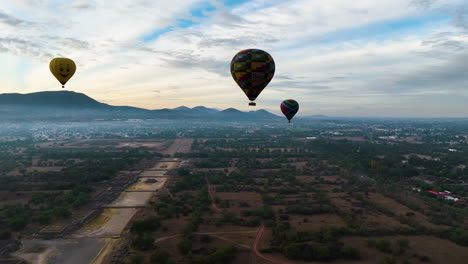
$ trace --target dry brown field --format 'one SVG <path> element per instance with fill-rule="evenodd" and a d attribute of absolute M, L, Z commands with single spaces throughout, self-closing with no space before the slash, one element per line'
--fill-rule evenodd
<path fill-rule="evenodd" d="M 317 215 L 307 215 L 309 216 L 301 215 L 289 215 L 289 220 L 291 227 L 291 229 L 296 230 L 312 230 L 310 229 L 316 230 L 322 227 L 327 226 L 331 226 L 331 225 L 339 227 L 345 227 L 346 223 L 342 219 L 342 218 L 335 214 L 321 214 Z"/>
<path fill-rule="evenodd" d="M 0 191 L 0 207 L 5 206 L 3 205 L 8 205 L 23 204 L 23 205 L 27 204 L 33 193 L 34 192 L 19 192 L 21 191 L 16 192 L 6 191 Z"/>
<path fill-rule="evenodd" d="M 176 153 L 176 152 L 185 153 L 189 152 L 191 148 L 193 141 L 193 139 L 189 138 L 178 138 L 173 141 L 173 144 L 167 146 L 169 147 L 166 148 L 161 150 L 160 152 L 163 154 L 168 154 L 170 155 Z"/>
<path fill-rule="evenodd" d="M 363 142 L 368 141 L 367 139 L 363 137 L 353 136 L 340 136 L 338 137 L 332 137 L 329 139 L 338 140 L 347 140 L 357 142 Z"/>
<path fill-rule="evenodd" d="M 148 148 L 156 150 L 161 150 L 168 147 L 172 140 L 156 139 L 96 139 L 79 139 L 77 140 L 63 141 L 59 141 L 41 142 L 36 145 L 42 148 L 76 148 L 78 149 L 91 148 Z"/>
<path fill-rule="evenodd" d="M 431 236 L 383 236 L 381 237 L 345 237 L 340 240 L 346 244 L 351 244 L 361 249 L 364 261 L 359 263 L 375 263 L 383 258 L 390 255 L 381 252 L 373 248 L 369 248 L 366 244 L 368 239 L 374 239 L 379 240 L 386 239 L 392 242 L 392 245 L 395 245 L 397 240 L 405 238 L 409 240 L 409 249 L 407 253 L 402 256 L 396 258 L 402 263 L 401 261 L 406 260 L 410 263 L 429 263 L 420 261 L 420 260 L 412 255 L 416 254 L 420 256 L 427 256 L 431 259 L 430 263 L 438 263 L 442 264 L 446 263 L 455 264 L 465 264 L 468 257 L 468 250 L 464 247 L 455 244 L 450 241 Z M 333 263 L 347 263 L 337 261 Z"/>
<path fill-rule="evenodd" d="M 428 217 L 418 212 L 413 210 L 398 202 L 393 199 L 384 196 L 384 195 L 377 193 L 370 193 L 369 196 L 370 198 L 391 211 L 397 215 L 406 215 L 406 213 L 410 212 L 414 213 L 414 214 L 413 218 L 417 220 L 419 224 L 421 224 L 429 228 L 447 228 L 447 226 L 439 226 L 429 222 L 429 221 Z"/>

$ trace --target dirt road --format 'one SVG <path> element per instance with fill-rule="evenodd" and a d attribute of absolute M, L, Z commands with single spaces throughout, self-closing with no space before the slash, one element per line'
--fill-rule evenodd
<path fill-rule="evenodd" d="M 223 211 L 216 205 L 215 201 L 214 188 L 209 182 L 207 178 L 205 178 L 205 180 L 207 184 L 207 188 L 209 196 L 211 200 L 211 204 L 214 210 L 217 212 L 221 213 Z"/>
<path fill-rule="evenodd" d="M 276 260 L 265 256 L 260 252 L 259 253 L 258 246 L 259 242 L 260 242 L 265 228 L 263 224 L 262 224 L 259 229 L 256 236 L 253 246 L 253 251 L 256 256 L 261 258 L 272 263 L 277 264 L 289 264 L 289 263 Z"/>
<path fill-rule="evenodd" d="M 111 252 L 112 247 L 128 223 L 138 210 L 137 207 L 144 206 L 159 189 L 163 188 L 168 177 L 162 177 L 167 171 L 178 167 L 179 161 L 171 158 L 169 162 L 160 161 L 156 162 L 153 167 L 139 174 L 144 176 L 144 180 L 140 180 L 122 192 L 121 196 L 109 205 L 116 205 L 135 206 L 135 208 L 106 209 L 103 213 L 85 226 L 67 238 L 47 240 L 33 240 L 23 241 L 23 248 L 13 254 L 15 257 L 33 264 L 64 264 L 101 263 L 107 253 Z M 184 152 L 190 150 L 192 139 L 176 139 L 164 152 L 172 157 L 179 151 Z M 154 168 L 158 170 L 157 175 L 153 176 L 156 182 L 145 182 L 155 173 Z M 152 191 L 154 192 L 135 192 L 136 190 Z"/>

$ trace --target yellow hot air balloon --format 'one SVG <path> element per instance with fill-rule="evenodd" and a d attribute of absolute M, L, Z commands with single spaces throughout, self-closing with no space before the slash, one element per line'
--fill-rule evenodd
<path fill-rule="evenodd" d="M 73 60 L 66 58 L 55 58 L 50 61 L 49 67 L 51 72 L 62 85 L 62 89 L 64 86 L 69 79 L 73 76 L 76 70 L 76 66 Z"/>

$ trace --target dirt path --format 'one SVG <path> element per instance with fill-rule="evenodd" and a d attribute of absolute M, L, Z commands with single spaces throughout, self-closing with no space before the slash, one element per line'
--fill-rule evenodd
<path fill-rule="evenodd" d="M 252 249 L 253 253 L 258 257 L 275 264 L 289 264 L 289 263 L 276 260 L 270 258 L 263 255 L 258 249 L 258 245 L 261 240 L 263 233 L 265 228 L 263 223 L 257 233 L 254 243 L 252 247 L 249 247 L 243 244 L 237 244 L 239 245 L 246 248 Z M 214 192 L 214 188 L 209 182 L 207 178 L 205 178 L 205 180 L 207 184 L 207 188 L 209 196 L 211 200 L 211 204 L 213 208 L 215 211 L 220 213 L 222 212 L 220 208 L 216 205 L 214 198 L 215 197 Z M 213 235 L 218 238 L 226 241 L 233 242 L 228 239 L 222 237 L 217 234 L 224 234 L 228 233 L 232 234 L 239 233 L 252 233 L 256 231 L 241 231 L 239 232 L 218 232 L 198 233 L 195 234 L 206 234 Z"/>
<path fill-rule="evenodd" d="M 214 193 L 213 186 L 210 184 L 207 178 L 205 178 L 206 184 L 207 182 L 207 187 L 208 193 L 210 197 L 212 206 L 215 211 L 220 213 L 223 211 L 216 205 L 215 201 L 214 196 L 215 198 Z"/>
<path fill-rule="evenodd" d="M 162 154 L 166 154 L 171 156 L 172 158 L 178 152 L 180 152 L 185 153 L 190 151 L 191 146 L 193 142 L 193 139 L 189 138 L 179 138 L 174 140 L 173 144 L 172 144 L 167 148 L 165 150 L 161 151 Z"/>
<path fill-rule="evenodd" d="M 257 233 L 252 249 L 255 255 L 265 260 L 275 264 L 289 264 L 289 263 L 276 260 L 269 258 L 263 255 L 258 249 L 258 245 L 261 240 L 264 230 L 264 226 L 263 223 Z"/>
<path fill-rule="evenodd" d="M 264 230 L 264 226 L 263 223 L 257 233 L 256 238 L 252 247 L 249 247 L 243 244 L 239 244 L 237 245 L 251 249 L 257 257 L 259 257 L 265 260 L 275 264 L 288 264 L 290 263 L 275 260 L 267 257 L 262 254 L 262 253 L 258 251 L 258 245 L 261 240 Z M 209 182 L 207 178 L 205 178 L 205 180 L 207 184 L 207 188 L 209 196 L 211 200 L 211 204 L 213 208 L 215 211 L 220 213 L 222 212 L 220 208 L 216 205 L 214 198 L 215 197 L 214 192 L 214 188 Z M 218 232 L 198 233 L 195 234 L 208 234 L 213 235 L 218 238 L 226 241 L 233 242 L 225 238 L 218 236 L 218 234 L 227 233 L 233 234 L 238 233 L 252 233 L 256 231 L 241 231 L 239 232 Z"/>

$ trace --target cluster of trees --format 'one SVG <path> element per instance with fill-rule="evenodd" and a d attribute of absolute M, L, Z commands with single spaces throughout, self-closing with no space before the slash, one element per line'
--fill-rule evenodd
<path fill-rule="evenodd" d="M 192 263 L 197 264 L 228 264 L 232 262 L 236 256 L 237 248 L 232 246 L 222 246 L 220 247 L 211 249 L 211 250 L 203 255 L 198 255 L 193 258 Z"/>
<path fill-rule="evenodd" d="M 153 157 L 151 153 L 134 151 L 113 152 L 93 151 L 72 151 L 68 152 L 64 150 L 58 151 L 36 149 L 32 151 L 36 155 L 44 155 L 40 158 L 45 160 L 59 158 L 65 167 L 60 171 L 52 171 L 42 172 L 38 171 L 26 172 L 24 169 L 21 176 L 5 176 L 0 177 L 0 190 L 16 191 L 19 190 L 61 190 L 72 189 L 78 185 L 86 185 L 91 182 L 97 182 L 109 179 L 119 171 L 140 161 L 145 158 Z M 80 163 L 68 159 L 81 159 Z M 0 167 L 4 161 L 0 160 Z M 23 159 L 17 158 L 18 162 Z"/>
<path fill-rule="evenodd" d="M 184 199 L 184 202 L 190 204 L 191 208 L 191 217 L 182 230 L 182 239 L 176 244 L 180 253 L 190 258 L 192 263 L 198 263 L 219 264 L 230 263 L 235 257 L 236 248 L 232 247 L 224 247 L 214 248 L 210 250 L 203 250 L 197 249 L 196 251 L 193 247 L 196 237 L 194 233 L 198 230 L 198 226 L 205 221 L 202 217 L 203 212 L 207 211 L 211 201 L 208 198 L 208 192 L 204 189 L 199 191 L 196 196 L 191 196 L 185 193 L 180 197 L 189 197 L 190 199 Z M 202 243 L 207 243 L 211 242 L 211 238 L 203 235 L 200 239 Z"/>
<path fill-rule="evenodd" d="M 443 151 L 444 146 L 433 144 L 414 145 L 408 144 L 376 144 L 369 142 L 352 142 L 344 140 L 332 140 L 320 139 L 306 142 L 287 139 L 280 137 L 271 138 L 252 137 L 239 140 L 210 140 L 204 143 L 195 142 L 193 147 L 196 152 L 182 155 L 199 158 L 196 166 L 207 168 L 227 168 L 234 158 L 237 170 L 230 173 L 226 171 L 201 173 L 179 172 L 180 179 L 172 190 L 178 192 L 204 188 L 207 179 L 213 184 L 217 184 L 217 191 L 255 191 L 261 193 L 264 207 L 253 209 L 242 210 L 240 218 L 226 210 L 215 223 L 220 224 L 228 223 L 241 225 L 248 224 L 254 226 L 263 221 L 274 228 L 274 237 L 271 244 L 271 250 L 284 253 L 288 258 L 310 261 L 324 261 L 338 258 L 359 259 L 360 253 L 356 248 L 344 246 L 337 238 L 347 235 L 357 235 L 368 236 L 429 234 L 443 236 L 434 230 L 426 228 L 416 221 L 412 215 L 397 215 L 387 208 L 369 199 L 367 193 L 375 190 L 375 186 L 370 178 L 366 183 L 350 175 L 357 173 L 365 174 L 379 183 L 397 183 L 421 174 L 421 170 L 415 167 L 426 166 L 431 170 L 439 170 L 443 173 L 454 173 L 447 168 L 462 160 L 458 157 L 448 157 L 441 166 L 435 162 L 427 163 L 412 155 L 408 163 L 402 163 L 402 154 L 417 153 L 429 155 L 435 151 Z M 337 192 L 348 192 L 348 196 L 355 198 L 363 209 L 382 213 L 410 226 L 410 227 L 393 228 L 370 226 L 359 217 L 363 210 L 350 211 L 337 209 L 325 194 L 318 192 L 313 200 L 303 194 L 317 189 L 316 184 L 333 184 L 319 177 L 314 183 L 301 184 L 294 176 L 302 172 L 316 170 L 325 173 L 342 173 L 340 167 L 349 172 L 348 184 L 343 184 L 342 189 L 336 188 Z M 289 214 L 337 213 L 348 223 L 346 228 L 328 228 L 298 232 L 290 230 Z M 375 248 L 384 252 L 394 254 L 404 254 L 410 243 L 406 240 L 397 241 L 395 245 L 382 240 L 375 243 Z M 179 243 L 179 250 L 188 256 L 195 252 L 193 237 L 190 236 L 197 225 L 192 223 L 184 228 L 184 237 Z M 179 214 L 193 214 L 190 209 L 185 208 L 183 204 L 174 205 L 158 204 L 156 209 L 169 217 Z M 459 228 L 445 231 L 445 237 L 462 244 L 466 237 L 466 230 Z M 297 170 L 288 164 L 298 160 L 309 162 L 303 170 Z M 271 209 L 271 205 L 286 205 L 285 211 L 277 214 Z M 319 164 L 316 160 L 324 159 L 339 165 L 333 169 L 325 164 Z M 297 200 L 292 204 L 286 199 L 287 195 L 299 195 Z M 229 208 L 230 204 L 226 201 L 219 201 L 220 208 Z M 432 209 L 426 215 L 432 214 L 437 218 L 442 216 Z M 457 179 L 463 178 L 464 171 L 457 170 Z M 281 169 L 267 172 L 254 171 L 260 169 Z M 392 263 L 393 259 L 389 258 L 381 263 Z M 267 180 L 257 183 L 256 178 L 263 178 Z M 460 220 L 458 213 L 454 219 Z"/>
<path fill-rule="evenodd" d="M 0 210 L 1 230 L 7 233 L 24 229 L 28 223 L 32 221 L 43 225 L 48 224 L 59 218 L 67 218 L 71 216 L 73 209 L 90 203 L 92 190 L 91 183 L 99 182 L 105 180 L 110 179 L 120 171 L 129 167 L 146 158 L 153 157 L 150 152 L 133 150 L 129 151 L 111 152 L 99 150 L 90 150 L 42 149 L 30 146 L 20 155 L 14 155 L 6 156 L 17 159 L 15 165 L 21 168 L 30 163 L 33 156 L 38 157 L 46 166 L 52 162 L 55 166 L 58 162 L 65 167 L 60 171 L 48 171 L 44 172 L 36 171 L 28 172 L 24 169 L 20 169 L 21 176 L 0 176 L 0 190 L 19 191 L 35 191 L 26 205 L 3 206 Z M 0 168 L 5 164 L 4 160 L 0 159 Z"/>
<path fill-rule="evenodd" d="M 286 213 L 289 214 L 311 215 L 318 214 L 335 213 L 336 209 L 332 206 L 328 205 L 324 205 L 318 204 L 319 205 L 301 204 L 297 204 L 295 205 L 290 205 L 286 206 Z"/>
<path fill-rule="evenodd" d="M 230 263 L 235 258 L 236 248 L 230 246 L 214 248 L 194 248 L 195 241 L 197 237 L 196 232 L 200 224 L 207 221 L 202 216 L 204 212 L 208 211 L 211 202 L 208 195 L 205 178 L 211 176 L 217 178 L 216 174 L 192 173 L 185 169 L 178 169 L 179 180 L 171 190 L 174 196 L 161 196 L 158 202 L 154 203 L 153 207 L 158 216 L 154 216 L 135 221 L 132 225 L 132 247 L 138 250 L 145 250 L 154 249 L 154 241 L 152 232 L 161 226 L 161 220 L 184 216 L 190 216 L 189 220 L 181 229 L 181 239 L 177 242 L 177 247 L 180 253 L 190 259 L 191 263 L 224 264 Z M 151 263 L 172 263 L 169 254 L 163 250 L 156 249 L 150 256 Z M 130 259 L 130 263 L 144 263 L 147 254 L 140 253 L 132 256 Z M 201 243 L 211 243 L 211 238 L 205 235 L 200 237 Z M 186 191 L 198 190 L 195 194 Z"/>
<path fill-rule="evenodd" d="M 154 249 L 151 254 L 149 259 L 151 259 L 149 263 L 156 264 L 175 264 L 175 263 L 171 258 L 170 254 L 166 251 L 159 249 Z M 145 254 L 141 253 L 136 253 L 138 254 L 131 255 L 129 258 L 129 264 L 141 264 L 145 263 Z"/>
<path fill-rule="evenodd" d="M 281 252 L 291 259 L 295 259 L 309 261 L 328 261 L 339 258 L 350 259 L 361 259 L 361 254 L 357 248 L 346 246 L 337 239 L 344 235 L 345 235 L 347 231 L 341 228 L 331 226 L 323 227 L 319 230 L 297 231 L 292 231 L 287 223 L 281 222 L 276 222 L 272 229 L 273 231 L 273 238 L 270 244 L 272 250 Z"/>
<path fill-rule="evenodd" d="M 190 219 L 181 230 L 182 238 L 177 244 L 178 248 L 182 255 L 187 255 L 192 252 L 192 248 L 194 237 L 199 225 L 203 222 L 202 213 L 208 210 L 210 202 L 206 188 L 204 188 L 193 195 L 188 192 L 183 192 L 183 190 L 192 190 L 206 183 L 200 176 L 199 181 L 194 181 L 189 171 L 181 168 L 178 172 L 180 179 L 180 185 L 174 187 L 173 192 L 179 194 L 172 198 L 169 196 L 162 196 L 158 202 L 153 204 L 153 208 L 157 212 L 157 216 L 150 216 L 143 219 L 134 221 L 131 227 L 132 235 L 132 242 L 131 244 L 134 249 L 145 251 L 146 250 L 154 249 L 154 239 L 152 233 L 161 227 L 161 220 L 190 215 Z M 170 263 L 172 262 L 168 253 L 157 249 L 150 257 L 152 263 Z M 137 254 L 132 257 L 138 260 L 129 260 L 133 263 L 143 263 L 146 254 Z M 194 253 L 189 255 L 196 256 Z M 212 263 L 220 263 L 218 262 L 209 262 Z"/>
<path fill-rule="evenodd" d="M 385 239 L 368 239 L 367 242 L 367 246 L 371 248 L 374 248 L 384 253 L 394 254 L 399 255 L 406 253 L 409 248 L 409 240 L 404 238 L 396 240 L 395 242 L 397 243 L 391 244 L 393 243 L 389 240 Z"/>
<path fill-rule="evenodd" d="M 203 159 L 195 163 L 196 166 L 200 168 L 225 168 L 230 166 L 230 159 L 228 158 L 219 158 L 213 157 L 211 158 Z"/>
<path fill-rule="evenodd" d="M 32 210 L 30 207 L 23 205 L 7 205 L 0 209 L 0 233 L 3 233 L 3 236 L 8 237 L 11 232 L 15 231 L 19 231 L 26 227 L 32 215 Z"/>
<path fill-rule="evenodd" d="M 356 248 L 348 246 L 342 246 L 341 244 L 337 243 L 324 244 L 320 243 L 302 242 L 304 243 L 293 243 L 289 244 L 284 247 L 283 252 L 289 259 L 294 259 L 308 261 L 328 261 L 339 258 L 357 260 L 361 258 L 361 252 Z"/>
<path fill-rule="evenodd" d="M 3 175 L 15 169 L 32 165 L 32 157 L 29 153 L 33 146 L 33 142 L 30 140 L 17 140 L 15 141 L 8 141 L 0 142 L 0 179 L 6 175 Z"/>
<path fill-rule="evenodd" d="M 131 245 L 134 249 L 146 251 L 144 250 L 150 250 L 154 248 L 154 239 L 152 233 L 157 230 L 161 225 L 161 221 L 160 217 L 152 215 L 154 216 L 148 216 L 142 219 L 135 220 L 132 224 L 130 229 L 132 233 Z"/>

